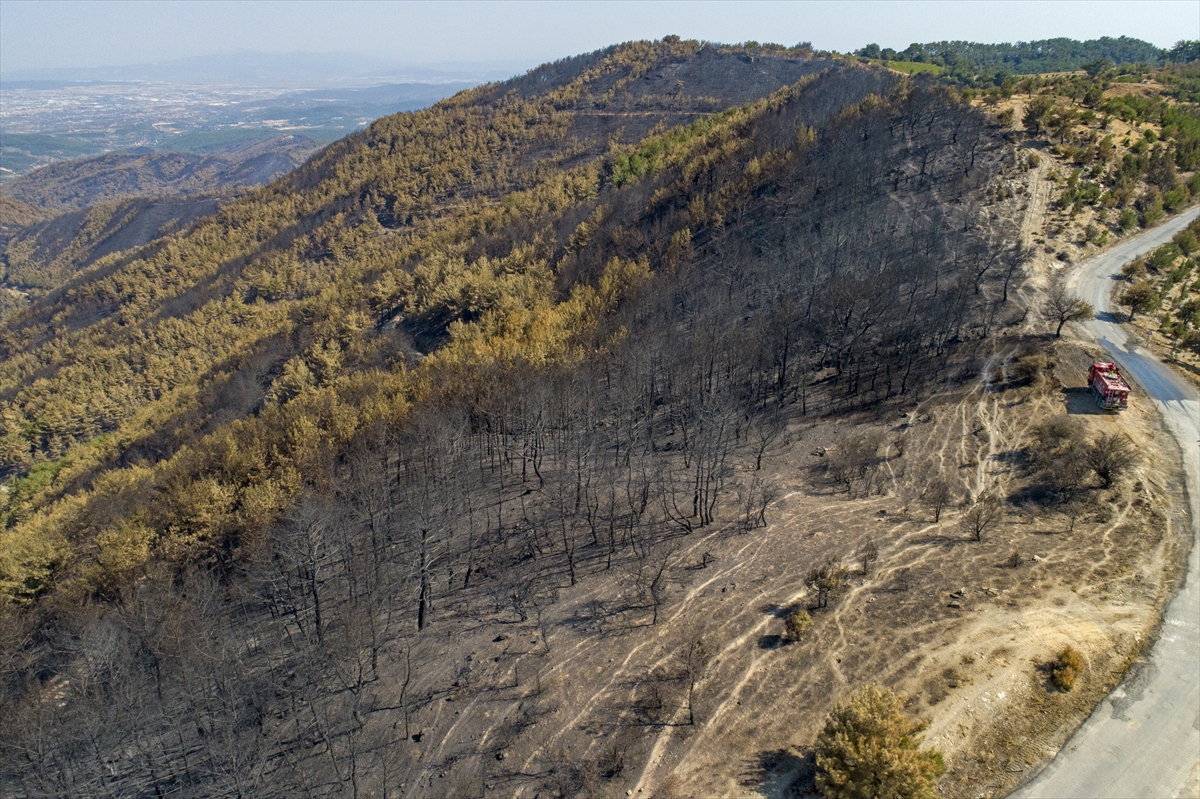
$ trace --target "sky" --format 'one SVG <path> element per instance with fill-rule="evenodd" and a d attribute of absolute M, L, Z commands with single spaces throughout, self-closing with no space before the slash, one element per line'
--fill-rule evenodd
<path fill-rule="evenodd" d="M 352 52 L 414 65 L 462 62 L 530 66 L 633 39 L 657 39 L 667 34 L 726 43 L 752 40 L 790 45 L 809 40 L 817 49 L 850 51 L 872 42 L 899 50 L 911 43 L 955 39 L 994 42 L 1040 39 L 1061 36 L 1079 39 L 1127 35 L 1167 47 L 1179 39 L 1200 38 L 1200 3 L 1196 0 L 833 0 L 708 2 L 481 1 L 435 2 L 225 0 L 157 2 L 130 0 L 0 0 L 0 72 L 46 68 L 111 66 L 235 52 Z"/>

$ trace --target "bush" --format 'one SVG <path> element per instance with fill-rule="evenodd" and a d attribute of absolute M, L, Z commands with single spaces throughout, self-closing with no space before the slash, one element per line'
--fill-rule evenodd
<path fill-rule="evenodd" d="M 1187 328 L 1200 329 L 1200 296 L 1193 297 L 1182 303 L 1178 304 L 1174 310 L 1175 317 Z"/>
<path fill-rule="evenodd" d="M 1110 487 L 1138 463 L 1138 454 L 1131 439 L 1123 433 L 1104 433 L 1089 445 L 1085 453 L 1086 464 L 1101 480 L 1105 488 Z"/>
<path fill-rule="evenodd" d="M 1050 364 L 1045 355 L 1035 354 L 1021 357 L 1013 364 L 1012 373 L 1021 383 L 1033 383 Z"/>
<path fill-rule="evenodd" d="M 1077 678 L 1077 671 L 1073 668 L 1069 666 L 1061 666 L 1055 668 L 1052 673 L 1051 681 L 1056 687 L 1065 692 L 1072 690 Z"/>
<path fill-rule="evenodd" d="M 1173 241 L 1184 254 L 1190 255 L 1200 249 L 1200 243 L 1195 232 L 1190 229 L 1185 229 L 1173 237 Z"/>
<path fill-rule="evenodd" d="M 1146 275 L 1147 270 L 1144 262 L 1140 259 L 1129 262 L 1122 267 L 1122 274 L 1124 278 L 1131 281 L 1142 278 Z"/>
<path fill-rule="evenodd" d="M 935 750 L 920 750 L 918 734 L 924 727 L 902 714 L 903 700 L 891 691 L 868 685 L 836 703 L 816 743 L 817 787 L 826 799 L 873 799 L 878 796 L 899 799 L 934 799 L 936 780 L 946 771 L 941 754 Z"/>
<path fill-rule="evenodd" d="M 1163 205 L 1167 211 L 1173 213 L 1185 207 L 1190 199 L 1190 196 L 1186 187 L 1181 185 L 1176 188 L 1165 193 L 1163 197 Z"/>
<path fill-rule="evenodd" d="M 1066 645 L 1060 653 L 1058 657 L 1059 662 L 1065 667 L 1073 668 L 1077 673 L 1085 670 L 1085 663 L 1082 655 L 1077 649 L 1070 645 Z"/>
<path fill-rule="evenodd" d="M 1126 232 L 1134 228 L 1137 224 L 1138 220 L 1136 212 L 1130 208 L 1126 208 L 1121 211 L 1118 221 L 1119 226 L 1122 231 Z"/>
<path fill-rule="evenodd" d="M 1181 248 L 1172 243 L 1157 248 L 1150 256 L 1147 264 L 1150 269 L 1156 273 L 1169 269 L 1183 254 Z"/>
<path fill-rule="evenodd" d="M 1200 357 L 1200 330 L 1192 330 L 1185 334 L 1181 340 L 1181 346 L 1185 349 Z"/>
<path fill-rule="evenodd" d="M 1142 227 L 1151 227 L 1159 222 L 1165 217 L 1165 213 L 1162 199 L 1157 199 L 1147 204 L 1146 208 L 1142 216 Z"/>
<path fill-rule="evenodd" d="M 1082 654 L 1071 645 L 1067 645 L 1059 654 L 1057 660 L 1052 664 L 1051 681 L 1053 685 L 1064 692 L 1072 690 L 1079 675 L 1085 671 L 1085 664 Z"/>
<path fill-rule="evenodd" d="M 1029 458 L 1029 473 L 1034 477 L 1033 484 L 1038 490 L 1031 489 L 1030 499 L 1047 502 L 1066 500 L 1087 481 L 1090 469 L 1086 461 L 1088 448 L 1082 429 L 1075 419 L 1065 414 L 1050 419 L 1034 427 L 1026 452 Z"/>
<path fill-rule="evenodd" d="M 811 616 L 808 611 L 801 609 L 789 614 L 785 621 L 785 628 L 787 638 L 792 641 L 798 641 L 813 628 L 813 621 Z"/>
<path fill-rule="evenodd" d="M 1035 426 L 1032 432 L 1031 454 L 1035 463 L 1039 464 L 1050 459 L 1052 455 L 1071 443 L 1079 440 L 1082 431 L 1079 422 L 1067 415 L 1058 415 L 1051 418 Z"/>

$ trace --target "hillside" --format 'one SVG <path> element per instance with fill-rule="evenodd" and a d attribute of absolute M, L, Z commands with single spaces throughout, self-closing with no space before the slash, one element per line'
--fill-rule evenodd
<path fill-rule="evenodd" d="M 1067 419 L 1060 401 L 1086 353 L 1031 338 L 1022 233 L 1040 221 L 1011 187 L 1033 193 L 1042 173 L 968 93 L 800 48 L 717 46 L 669 37 L 572 57 L 374 124 L 323 150 L 297 169 L 196 218 L 172 209 L 134 229 L 113 221 L 153 209 L 115 204 L 30 229 L 21 280 L 53 279 L 0 324 L 0 688 L 0 785 L 11 795 L 452 795 L 777 794 L 804 789 L 815 731 L 835 695 L 871 679 L 906 690 L 948 758 L 947 795 L 1009 786 L 1053 741 L 1062 718 L 1083 713 L 1128 664 L 1178 562 L 1180 519 L 1168 512 L 1180 483 L 1143 413 L 1119 420 L 1142 444 L 1143 464 L 1121 476 L 1065 467 L 1113 432 L 1102 418 Z M 1031 663 L 1073 640 L 1093 659 L 1077 693 L 1049 693 Z M 780 619 L 803 606 L 815 616 L 812 637 L 785 647 Z M 1001 689 L 1022 701 L 975 722 L 970 705 Z M 994 502 L 1004 514 L 969 536 L 964 525 Z M 931 487 L 944 483 L 947 517 L 927 518 Z"/>
<path fill-rule="evenodd" d="M 263 184 L 293 169 L 319 148 L 317 143 L 303 136 L 286 135 L 263 141 L 251 141 L 239 146 L 225 148 L 222 153 L 201 155 L 185 152 L 165 152 L 141 149 L 106 154 L 81 160 L 57 162 L 21 176 L 4 184 L 3 195 L 33 205 L 54 210 L 80 210 L 88 206 L 129 197 L 210 193 Z"/>
<path fill-rule="evenodd" d="M 67 212 L 17 228 L 2 249 L 2 284 L 10 288 L 40 296 L 62 286 L 79 271 L 110 255 L 143 246 L 174 231 L 187 228 L 191 223 L 216 211 L 224 198 L 217 196 L 200 197 L 135 198 L 101 203 L 84 210 Z"/>
<path fill-rule="evenodd" d="M 0 196 L 0 256 L 6 251 L 10 239 L 29 226 L 42 222 L 53 217 L 54 213 L 7 197 Z M 0 273 L 0 320 L 23 307 L 27 304 L 27 295 L 17 287 L 8 283 L 5 271 Z"/>
<path fill-rule="evenodd" d="M 1040 176 L 1029 201 L 1045 208 L 1035 229 L 1028 230 L 1036 261 L 1057 272 L 1122 239 L 1152 227 L 1196 201 L 1200 189 L 1200 60 L 1185 65 L 1109 67 L 1072 75 L 1034 76 L 1013 84 L 1011 92 L 999 86 L 977 94 L 974 101 L 1014 129 L 1010 135 L 1028 137 L 1029 164 Z M 1140 333 L 1148 343 L 1194 374 L 1200 354 L 1200 275 L 1195 260 L 1197 231 L 1185 232 L 1148 257 L 1126 266 L 1127 284 L 1115 287 L 1116 299 L 1126 298 L 1125 308 L 1138 319 Z"/>
<path fill-rule="evenodd" d="M 0 196 L 0 253 L 4 248 L 12 236 L 24 228 L 51 218 L 56 214 L 52 212 L 8 197 Z"/>

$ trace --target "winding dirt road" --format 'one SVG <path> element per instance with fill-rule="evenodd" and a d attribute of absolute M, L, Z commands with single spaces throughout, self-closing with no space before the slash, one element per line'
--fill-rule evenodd
<path fill-rule="evenodd" d="M 1134 402 L 1149 396 L 1182 449 L 1193 530 L 1193 544 L 1181 588 L 1166 608 L 1160 639 L 1153 645 L 1148 661 L 1132 668 L 1124 681 L 1102 702 L 1049 765 L 1035 779 L 1012 795 L 1024 799 L 1200 797 L 1200 560 L 1200 393 L 1127 336 L 1110 309 L 1109 294 L 1123 264 L 1165 243 L 1200 214 L 1200 208 L 1195 208 L 1088 261 L 1068 279 L 1072 291 L 1095 306 L 1097 318 L 1080 327 L 1104 347 L 1135 384 Z"/>

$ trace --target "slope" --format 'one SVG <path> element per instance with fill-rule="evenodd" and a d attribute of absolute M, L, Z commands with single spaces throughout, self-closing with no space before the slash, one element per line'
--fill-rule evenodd
<path fill-rule="evenodd" d="M 425 111 L 388 118 L 329 148 L 299 170 L 142 249 L 103 257 L 5 323 L 0 339 L 6 485 L 0 580 L 6 599 L 5 717 L 41 720 L 6 732 L 5 786 L 26 795 L 172 790 L 181 793 L 327 793 L 399 783 L 432 796 L 455 763 L 503 762 L 510 744 L 536 727 L 540 712 L 514 649 L 511 698 L 490 693 L 510 676 L 505 666 L 481 684 L 474 665 L 452 675 L 450 641 L 503 636 L 517 624 L 657 626 L 685 551 L 713 533 L 760 527 L 779 494 L 771 482 L 743 467 L 802 421 L 903 401 L 960 379 L 961 357 L 1018 316 L 1013 299 L 999 294 L 1022 266 L 1000 209 L 978 205 L 995 174 L 1018 166 L 987 120 L 955 95 L 888 74 L 776 48 L 724 48 L 671 39 L 618 47 L 545 66 L 519 79 L 465 93 Z M 534 733 L 524 760 L 503 766 L 504 791 L 530 793 L 573 774 Z M 853 493 L 874 490 L 878 448 L 844 443 L 825 486 Z M 626 726 L 639 710 L 629 703 L 598 715 L 596 724 Z M 557 599 L 594 590 L 591 606 Z M 463 697 L 473 705 L 457 719 L 450 708 Z"/>
<path fill-rule="evenodd" d="M 182 152 L 161 152 L 142 148 L 52 164 L 21 176 L 5 184 L 3 190 L 6 196 L 44 208 L 62 210 L 79 210 L 88 206 L 134 196 L 181 195 L 216 192 L 262 184 L 293 169 L 319 148 L 317 143 L 303 136 L 285 135 L 217 155 L 200 155 Z"/>
<path fill-rule="evenodd" d="M 99 204 L 83 211 L 67 212 L 18 229 L 3 249 L 4 285 L 38 294 L 58 288 L 77 273 L 109 255 L 143 246 L 176 230 L 186 229 L 193 221 L 215 212 L 220 203 L 218 197 L 193 198 L 138 198 Z"/>

